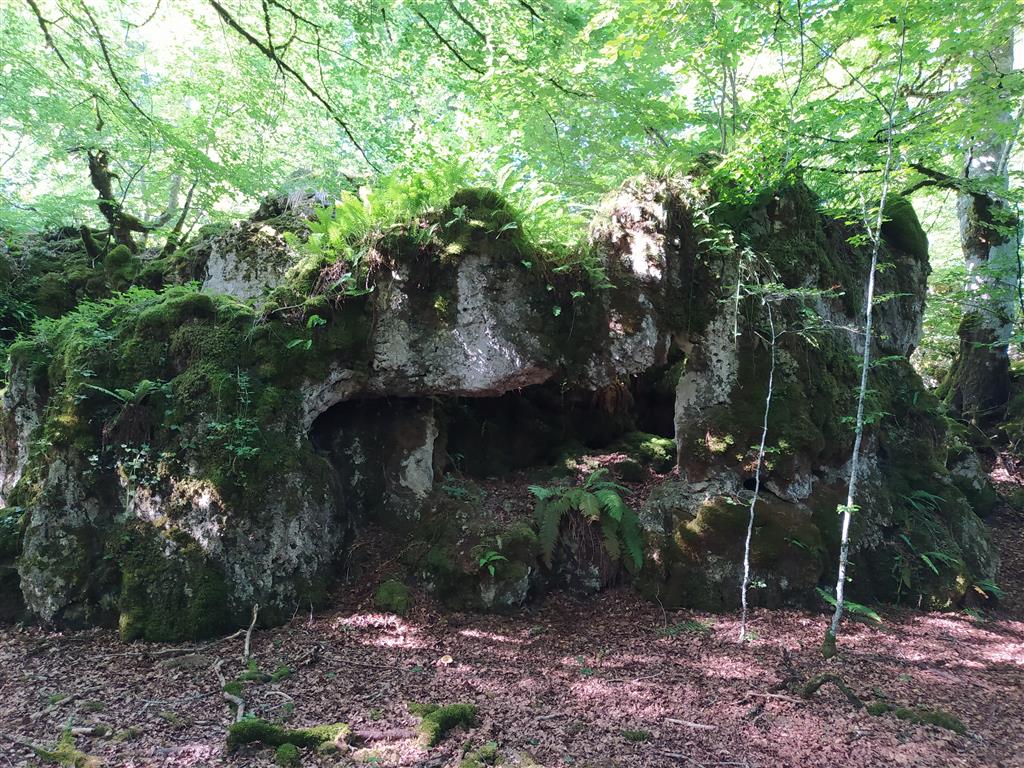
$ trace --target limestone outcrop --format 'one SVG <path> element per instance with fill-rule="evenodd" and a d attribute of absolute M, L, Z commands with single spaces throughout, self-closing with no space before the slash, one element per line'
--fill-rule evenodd
<path fill-rule="evenodd" d="M 552 586 L 604 585 L 628 578 L 667 605 L 732 606 L 768 373 L 765 299 L 771 300 L 779 333 L 767 463 L 754 543 L 755 598 L 768 605 L 807 601 L 832 567 L 850 432 L 866 254 L 849 244 L 850 230 L 820 214 L 813 196 L 799 181 L 741 206 L 716 206 L 699 180 L 631 182 L 607 200 L 592 227 L 589 261 L 551 263 L 518 232 L 514 213 L 498 195 L 477 189 L 459 192 L 445 209 L 381 234 L 357 265 L 304 252 L 302 218 L 242 222 L 193 242 L 157 288 L 136 288 L 64 313 L 11 349 L 11 373 L 0 414 L 0 503 L 11 546 L 0 547 L 0 566 L 16 567 L 27 612 L 49 623 L 71 626 L 118 622 L 125 638 L 176 639 L 210 634 L 244 621 L 256 602 L 265 621 L 279 621 L 320 600 L 339 579 L 353 539 L 371 527 L 413 544 L 401 548 L 404 575 L 455 606 L 510 611 Z M 994 572 L 995 562 L 982 526 L 945 466 L 945 427 L 937 405 L 906 361 L 918 339 L 928 265 L 913 209 L 900 207 L 887 227 L 880 292 L 898 296 L 879 308 L 874 400 L 855 550 L 855 591 L 892 600 L 914 594 L 941 605 Z M 596 549 L 569 542 L 547 557 L 530 513 L 529 481 L 563 483 L 556 472 L 594 452 L 607 454 L 615 476 L 652 472 L 657 485 L 645 501 L 635 499 L 646 547 L 643 568 L 628 574 Z M 457 477 L 521 485 L 519 499 L 497 510 L 442 478 Z M 920 558 L 938 547 L 947 555 L 938 575 Z M 679 466 L 664 454 L 666 437 L 675 441 Z M 593 520 L 566 517 L 566 524 L 593 530 Z M 202 286 L 174 284 L 184 276 L 201 278 Z"/>

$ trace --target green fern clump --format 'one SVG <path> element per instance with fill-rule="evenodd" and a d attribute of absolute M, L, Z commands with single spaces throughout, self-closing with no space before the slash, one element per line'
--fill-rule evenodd
<path fill-rule="evenodd" d="M 579 512 L 589 523 L 597 523 L 601 526 L 604 549 L 613 562 L 623 562 L 631 573 L 639 571 L 643 563 L 643 545 L 637 514 L 625 504 L 620 494 L 628 489 L 604 478 L 607 473 L 607 469 L 599 469 L 589 475 L 582 485 L 574 488 L 551 488 L 533 485 L 528 488 L 536 498 L 535 517 L 538 525 L 541 553 L 547 565 L 551 566 L 563 516 L 572 512 Z"/>

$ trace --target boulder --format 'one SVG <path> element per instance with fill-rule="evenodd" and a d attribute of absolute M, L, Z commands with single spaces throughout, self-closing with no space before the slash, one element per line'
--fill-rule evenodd
<path fill-rule="evenodd" d="M 742 282 L 780 283 L 797 292 L 774 302 L 779 330 L 766 462 L 753 544 L 757 600 L 767 605 L 806 601 L 832 568 L 849 454 L 857 358 L 866 254 L 848 242 L 854 231 L 822 215 L 811 192 L 798 181 L 742 205 L 717 205 L 701 180 L 630 182 L 606 201 L 592 227 L 588 260 L 558 259 L 529 243 L 506 201 L 487 190 L 463 190 L 444 207 L 378 234 L 359 266 L 301 250 L 303 222 L 287 215 L 238 223 L 193 243 L 187 253 L 204 283 L 122 293 L 104 302 L 84 302 L 14 348 L 0 419 L 0 502 L 18 510 L 20 588 L 30 613 L 57 626 L 119 622 L 123 637 L 172 640 L 208 635 L 245 622 L 254 603 L 267 623 L 323 598 L 354 535 L 370 526 L 423 543 L 405 573 L 454 607 L 510 611 L 553 584 L 590 592 L 626 577 L 602 550 L 600 530 L 585 522 L 587 536 L 561 541 L 551 568 L 541 565 L 533 523 L 525 515 L 490 515 L 437 486 L 446 468 L 489 477 L 547 464 L 583 445 L 626 456 L 635 478 L 659 477 L 640 514 L 649 552 L 639 583 L 666 605 L 733 606 L 768 380 L 764 306 L 756 292 L 735 302 L 741 235 L 759 259 L 742 267 Z M 983 529 L 945 465 L 945 422 L 906 360 L 918 336 L 928 259 L 912 209 L 900 208 L 886 235 L 879 291 L 901 296 L 879 307 L 875 353 L 888 362 L 873 369 L 871 412 L 855 535 L 854 591 L 951 603 L 996 566 Z"/>

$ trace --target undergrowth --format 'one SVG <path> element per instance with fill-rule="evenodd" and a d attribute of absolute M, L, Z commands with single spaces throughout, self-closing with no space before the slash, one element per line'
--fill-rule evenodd
<path fill-rule="evenodd" d="M 528 488 L 536 498 L 535 517 L 538 525 L 541 553 L 548 566 L 552 565 L 554 550 L 559 537 L 563 515 L 578 511 L 588 522 L 600 525 L 604 549 L 613 562 L 623 562 L 632 573 L 639 571 L 643 563 L 643 550 L 641 534 L 636 513 L 627 506 L 620 495 L 628 489 L 604 478 L 607 469 L 599 469 L 589 475 L 581 486 L 570 488 L 545 487 L 532 485 Z"/>

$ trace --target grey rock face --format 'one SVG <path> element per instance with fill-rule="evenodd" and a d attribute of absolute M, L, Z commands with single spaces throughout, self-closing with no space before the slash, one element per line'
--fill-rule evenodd
<path fill-rule="evenodd" d="M 42 399 L 36 391 L 26 371 L 15 368 L 12 372 L 7 388 L 0 400 L 0 507 L 5 506 L 7 497 L 20 480 L 28 458 L 33 431 L 39 426 L 43 404 Z"/>
<path fill-rule="evenodd" d="M 759 299 L 744 299 L 744 315 L 728 299 L 736 285 L 736 254 L 728 242 L 705 249 L 707 218 L 693 184 L 631 184 L 608 199 L 591 231 L 594 248 L 604 256 L 611 288 L 590 289 L 582 298 L 524 264 L 486 240 L 450 261 L 396 257 L 365 298 L 370 318 L 363 351 L 302 369 L 273 419 L 300 450 L 291 464 L 271 468 L 274 481 L 260 499 L 226 499 L 189 451 L 181 469 L 151 485 L 128 488 L 124 466 L 97 481 L 83 457 L 70 449 L 36 469 L 42 483 L 29 514 L 19 569 L 27 606 L 44 621 L 77 626 L 111 618 L 133 600 L 143 623 L 146 600 L 166 582 L 139 586 L 127 597 L 119 574 L 104 565 L 110 531 L 128 527 L 158 536 L 168 583 L 183 582 L 196 561 L 223 581 L 228 611 L 242 616 L 257 602 L 273 616 L 284 616 L 318 584 L 329 582 L 350 533 L 368 521 L 402 534 L 417 526 L 446 459 L 445 398 L 492 398 L 547 383 L 595 396 L 629 391 L 633 379 L 672 361 L 682 370 L 675 385 L 674 421 L 681 476 L 655 488 L 640 513 L 651 554 L 640 581 L 665 603 L 732 606 L 752 480 L 751 446 L 759 438 L 767 356 Z M 798 308 L 816 310 L 816 345 L 797 343 L 796 302 L 776 304 L 784 331 L 774 383 L 785 418 L 771 423 L 769 466 L 764 469 L 754 567 L 764 605 L 804 599 L 825 572 L 836 504 L 842 503 L 848 455 L 841 423 L 852 378 L 848 358 L 859 349 L 857 301 L 821 294 Z M 299 265 L 300 257 L 281 234 L 288 227 L 272 219 L 239 223 L 206 241 L 204 290 L 256 301 Z M 784 195 L 753 209 L 746 225 L 757 248 L 813 242 L 811 253 L 784 248 L 773 257 L 801 259 L 791 288 L 816 289 L 832 268 L 859 285 L 858 264 L 835 252 L 846 233 L 827 227 L 807 195 L 791 200 Z M 890 475 L 908 463 L 880 429 L 865 445 L 855 554 L 890 557 L 903 487 L 890 487 Z M 919 256 L 892 249 L 880 290 L 908 294 L 878 308 L 878 354 L 907 356 L 917 343 L 927 266 Z M 479 535 L 453 572 L 437 566 L 431 578 L 464 591 L 466 605 L 500 610 L 522 605 L 540 578 L 540 566 L 529 547 L 494 577 L 483 573 L 471 547 L 493 545 Z M 22 371 L 15 370 L 0 410 L 0 505 L 25 473 L 30 441 L 46 402 Z M 618 579 L 596 539 L 559 545 L 560 571 L 543 577 L 589 592 Z M 947 528 L 973 574 L 991 574 L 995 558 L 969 508 L 953 505 Z M 933 458 L 924 442 L 906 452 Z"/>
<path fill-rule="evenodd" d="M 244 301 L 255 300 L 262 296 L 266 289 L 277 285 L 283 278 L 287 271 L 298 263 L 301 257 L 285 240 L 283 233 L 303 227 L 301 220 L 290 216 L 262 221 L 246 221 L 236 222 L 223 232 L 213 236 L 201 246 L 205 261 L 205 271 L 202 283 L 204 291 L 229 295 Z"/>
<path fill-rule="evenodd" d="M 98 565 L 103 533 L 113 522 L 109 506 L 89 492 L 82 484 L 82 474 L 88 471 L 77 456 L 57 456 L 48 466 L 37 505 L 33 510 L 23 539 L 19 573 L 26 607 L 43 621 L 75 627 L 87 626 L 114 608 L 110 587 L 110 574 Z M 98 603 L 94 598 L 98 594 L 108 596 Z"/>

